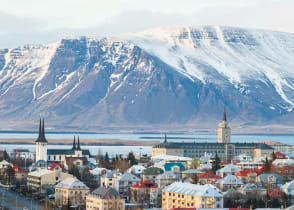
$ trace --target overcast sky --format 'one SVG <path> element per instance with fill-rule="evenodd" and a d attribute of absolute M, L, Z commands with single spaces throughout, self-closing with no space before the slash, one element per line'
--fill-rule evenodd
<path fill-rule="evenodd" d="M 54 42 L 64 37 L 72 35 L 82 35 L 99 36 L 116 35 L 120 33 L 133 32 L 141 31 L 149 28 L 175 25 L 179 26 L 196 25 L 214 25 L 231 26 L 277 30 L 294 33 L 294 0 L 6 0 L 1 3 L 0 12 L 0 48 L 13 47 L 25 44 L 46 43 Z"/>

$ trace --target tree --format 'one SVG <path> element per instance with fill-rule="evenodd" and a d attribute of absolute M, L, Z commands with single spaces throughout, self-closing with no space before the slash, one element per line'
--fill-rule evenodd
<path fill-rule="evenodd" d="M 6 184 L 10 184 L 14 183 L 15 179 L 15 174 L 13 168 L 9 165 L 7 165 L 4 170 L 3 175 L 4 180 Z"/>
<path fill-rule="evenodd" d="M 95 178 L 90 172 L 89 168 L 88 167 L 86 168 L 82 171 L 80 175 L 81 175 L 81 179 L 80 180 L 86 184 L 91 190 L 91 191 L 97 188 L 98 186 L 97 187 L 97 182 Z"/>
<path fill-rule="evenodd" d="M 195 184 L 199 183 L 199 179 L 197 175 L 198 174 L 193 174 L 192 179 L 192 184 Z"/>
<path fill-rule="evenodd" d="M 215 173 L 217 173 L 215 172 L 221 168 L 221 162 L 220 157 L 219 159 L 217 152 L 215 156 L 215 157 L 212 163 L 212 172 Z"/>
<path fill-rule="evenodd" d="M 191 162 L 190 167 L 192 169 L 197 169 L 199 166 L 199 161 L 197 157 L 195 155 Z"/>
<path fill-rule="evenodd" d="M 10 158 L 6 150 L 4 150 L 3 159 L 9 162 L 10 160 Z"/>
<path fill-rule="evenodd" d="M 80 179 L 80 173 L 78 168 L 74 163 L 71 168 L 69 170 L 69 174 L 71 174 L 77 178 Z"/>
<path fill-rule="evenodd" d="M 269 161 L 267 157 L 266 158 L 264 162 L 263 168 L 263 172 L 266 172 L 267 173 L 271 171 L 271 162 Z"/>
<path fill-rule="evenodd" d="M 272 162 L 277 159 L 275 154 L 274 151 L 273 151 L 271 155 L 271 162 Z"/>
<path fill-rule="evenodd" d="M 137 161 L 133 153 L 134 152 L 129 152 L 128 155 L 127 159 L 129 160 L 130 164 L 130 166 L 136 165 L 137 163 Z"/>

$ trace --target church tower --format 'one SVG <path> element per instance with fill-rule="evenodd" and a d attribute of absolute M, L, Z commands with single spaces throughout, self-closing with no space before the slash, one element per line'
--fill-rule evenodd
<path fill-rule="evenodd" d="M 47 161 L 47 143 L 48 143 L 45 137 L 44 118 L 42 121 L 40 117 L 39 132 L 39 134 L 37 140 L 35 141 L 36 145 L 36 161 L 42 160 Z"/>
<path fill-rule="evenodd" d="M 219 124 L 218 133 L 218 143 L 230 143 L 231 139 L 231 129 L 228 127 L 226 115 L 226 111 L 224 108 L 223 118 L 222 122 Z"/>

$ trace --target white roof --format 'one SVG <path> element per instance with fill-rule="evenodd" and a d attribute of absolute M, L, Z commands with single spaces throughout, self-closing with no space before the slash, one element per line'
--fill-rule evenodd
<path fill-rule="evenodd" d="M 47 174 L 56 173 L 56 171 L 54 171 L 46 169 L 39 169 L 41 170 L 34 171 L 29 173 L 28 176 L 39 176 L 37 177 L 42 176 Z"/>
<path fill-rule="evenodd" d="M 132 167 L 127 170 L 127 172 L 137 174 L 141 174 L 146 168 L 144 166 L 138 165 L 133 165 Z"/>
<path fill-rule="evenodd" d="M 0 163 L 1 166 L 13 165 L 5 160 L 2 160 Z"/>
<path fill-rule="evenodd" d="M 289 189 L 294 190 L 294 180 L 293 180 L 289 182 L 288 182 L 281 186 L 282 189 Z"/>
<path fill-rule="evenodd" d="M 191 161 L 192 159 L 193 158 L 179 156 L 165 155 L 158 155 L 156 156 L 152 156 L 151 159 L 154 160 L 161 160 L 176 161 Z"/>
<path fill-rule="evenodd" d="M 121 175 L 117 178 L 119 182 L 120 181 L 127 181 L 138 182 L 142 180 L 140 179 L 134 175 L 130 173 L 126 172 L 125 173 Z"/>
<path fill-rule="evenodd" d="M 282 165 L 280 166 L 285 166 L 294 165 L 294 160 L 290 159 L 277 159 L 273 161 L 273 165 L 277 166 Z"/>
<path fill-rule="evenodd" d="M 234 185 L 241 185 L 245 184 L 240 180 L 242 179 L 240 179 L 234 175 L 227 175 L 226 177 L 220 180 L 218 180 L 214 183 L 219 184 Z"/>
<path fill-rule="evenodd" d="M 109 171 L 105 168 L 95 168 L 91 170 L 90 169 L 90 173 L 94 175 L 101 175 L 102 172 L 106 170 L 106 172 Z"/>
<path fill-rule="evenodd" d="M 226 173 L 237 172 L 241 171 L 241 169 L 232 164 L 229 164 L 224 167 L 218 170 L 217 169 L 217 173 Z"/>
<path fill-rule="evenodd" d="M 89 189 L 85 184 L 76 178 L 74 177 L 71 177 L 67 178 L 55 186 L 60 188 L 75 189 Z"/>
<path fill-rule="evenodd" d="M 178 193 L 190 195 L 192 195 L 204 197 L 223 197 L 220 190 L 214 186 L 212 185 L 207 184 L 205 185 L 196 184 L 177 182 L 175 182 L 170 185 L 164 188 L 163 191 L 173 192 Z"/>

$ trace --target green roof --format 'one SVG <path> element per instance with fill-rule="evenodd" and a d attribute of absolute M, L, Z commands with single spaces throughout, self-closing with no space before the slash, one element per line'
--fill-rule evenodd
<path fill-rule="evenodd" d="M 145 169 L 143 172 L 144 175 L 158 175 L 164 173 L 163 169 L 155 167 L 152 167 Z"/>
<path fill-rule="evenodd" d="M 181 173 L 188 174 L 202 174 L 203 172 L 199 170 L 195 169 L 189 169 L 184 171 Z"/>

